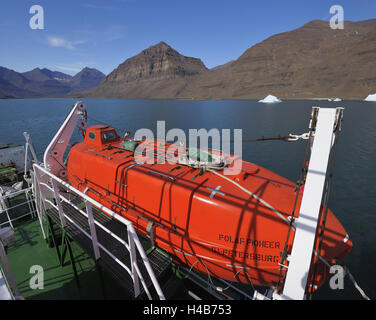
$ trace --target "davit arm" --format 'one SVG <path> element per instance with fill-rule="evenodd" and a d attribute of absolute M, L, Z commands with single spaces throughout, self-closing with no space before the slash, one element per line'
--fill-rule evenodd
<path fill-rule="evenodd" d="M 45 151 L 44 156 L 44 164 L 45 168 L 58 177 L 65 180 L 67 176 L 67 170 L 66 166 L 63 161 L 63 157 L 66 150 L 69 145 L 70 139 L 72 135 L 74 130 L 77 126 L 78 120 L 81 120 L 81 124 L 86 128 L 87 117 L 86 108 L 83 102 L 80 101 L 75 103 L 71 111 L 58 131 L 50 143 Z"/>

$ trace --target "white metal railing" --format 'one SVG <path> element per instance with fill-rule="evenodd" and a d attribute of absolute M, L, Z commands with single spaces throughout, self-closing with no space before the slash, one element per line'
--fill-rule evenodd
<path fill-rule="evenodd" d="M 7 257 L 4 246 L 3 242 L 4 240 L 5 244 L 9 241 L 9 238 L 13 235 L 13 231 L 9 232 L 7 229 L 5 232 L 0 235 L 0 259 L 4 268 L 4 273 L 0 264 L 0 299 L 8 300 L 15 299 L 22 299 L 16 282 Z"/>
<path fill-rule="evenodd" d="M 14 229 L 13 222 L 26 216 L 31 215 L 33 218 L 36 213 L 36 210 L 34 206 L 34 199 L 32 191 L 32 187 L 28 188 L 6 194 L 0 195 L 0 215 L 6 213 L 7 221 L 0 223 L 0 227 L 4 225 L 9 223 L 12 229 Z M 12 218 L 10 215 L 10 212 L 15 209 L 27 205 L 28 205 L 29 212 L 20 215 L 16 215 L 18 216 Z M 24 193 L 26 201 L 14 205 L 10 205 L 10 200 Z"/>
<path fill-rule="evenodd" d="M 53 208 L 57 210 L 59 214 L 60 222 L 62 227 L 66 226 L 67 220 L 71 223 L 87 237 L 91 240 L 93 248 L 95 259 L 100 259 L 100 248 L 105 252 L 129 274 L 133 281 L 135 297 L 140 294 L 139 280 L 140 281 L 149 299 L 152 299 L 142 274 L 138 266 L 136 256 L 138 250 L 149 276 L 160 299 L 165 301 L 165 297 L 161 289 L 148 259 L 131 221 L 128 220 L 109 209 L 51 173 L 40 165 L 34 164 L 34 192 L 36 200 L 38 216 L 44 237 L 46 237 L 43 225 L 44 211 L 48 209 Z M 109 251 L 105 246 L 98 241 L 95 225 L 100 228 L 114 239 L 122 244 L 130 254 L 130 267 L 126 265 Z M 98 221 L 93 218 L 92 209 L 93 205 L 123 224 L 127 228 L 128 242 L 118 236 L 109 230 Z M 88 220 L 90 234 L 84 230 L 69 216 L 63 210 L 62 202 L 66 202 Z M 76 206 L 59 192 L 59 186 L 78 196 L 84 200 L 86 208 L 86 212 L 80 209 Z"/>

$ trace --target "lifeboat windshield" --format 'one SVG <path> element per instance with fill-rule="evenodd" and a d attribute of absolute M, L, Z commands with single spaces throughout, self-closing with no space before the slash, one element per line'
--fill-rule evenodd
<path fill-rule="evenodd" d="M 116 131 L 107 131 L 102 133 L 102 139 L 103 143 L 105 143 L 112 142 L 117 140 L 117 136 L 115 132 Z"/>

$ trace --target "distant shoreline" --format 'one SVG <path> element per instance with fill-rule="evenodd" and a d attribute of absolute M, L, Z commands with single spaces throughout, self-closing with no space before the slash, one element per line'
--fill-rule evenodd
<path fill-rule="evenodd" d="M 229 101 L 233 100 L 238 101 L 258 101 L 263 98 L 207 98 L 209 99 L 201 98 L 196 99 L 184 98 L 144 98 L 122 97 L 74 97 L 64 96 L 58 97 L 56 96 L 50 97 L 28 97 L 24 98 L 12 97 L 0 97 L 0 100 L 26 100 L 63 99 L 108 99 L 113 99 L 136 100 L 165 100 L 188 101 Z M 374 102 L 372 101 L 365 101 L 363 97 L 362 99 L 357 98 L 341 99 L 341 101 L 337 101 L 329 100 L 333 98 L 306 98 L 300 97 L 302 98 L 293 97 L 295 98 L 283 98 L 281 102 L 288 101 L 300 101 L 298 100 L 306 101 L 310 100 L 311 101 L 318 101 L 337 102 L 337 103 L 349 101 L 368 102 Z"/>

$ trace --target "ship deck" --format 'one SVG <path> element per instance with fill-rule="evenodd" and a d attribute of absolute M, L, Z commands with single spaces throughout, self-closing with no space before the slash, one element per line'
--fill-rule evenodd
<path fill-rule="evenodd" d="M 132 279 L 125 269 L 120 266 L 110 255 L 101 248 L 99 248 L 101 257 L 98 261 L 99 266 L 113 275 L 129 292 L 133 296 L 134 296 Z M 157 278 L 161 277 L 171 263 L 171 258 L 160 250 L 156 248 L 151 248 L 149 239 L 139 236 L 140 240 L 144 248 L 148 254 L 148 258 L 155 274 Z M 96 228 L 98 242 L 102 244 L 113 255 L 125 265 L 131 266 L 130 255 L 120 242 L 115 242 L 111 236 L 100 228 Z M 93 218 L 113 233 L 122 239 L 127 240 L 127 231 L 126 227 L 116 220 L 106 215 L 97 209 L 93 207 Z M 91 240 L 76 226 L 67 219 L 67 224 L 65 228 L 71 238 L 89 255 L 94 258 L 94 253 Z M 62 203 L 64 212 L 67 216 L 76 222 L 81 229 L 90 235 L 90 228 L 87 219 L 71 205 L 67 203 Z M 140 255 L 137 253 L 137 261 L 141 272 L 149 289 L 151 288 L 152 284 L 151 280 L 148 276 Z M 47 212 L 56 225 L 60 221 L 58 211 L 52 207 Z M 83 199 L 78 198 L 71 199 L 73 204 L 85 212 Z M 141 294 L 145 292 L 140 284 Z"/>
<path fill-rule="evenodd" d="M 37 216 L 24 215 L 28 208 L 26 203 L 14 209 L 8 210 L 13 222 L 14 235 L 6 247 L 7 258 L 21 297 L 27 300 L 133 300 L 134 296 L 132 279 L 122 268 L 101 249 L 101 260 L 95 260 L 91 241 L 67 220 L 66 233 L 70 239 L 71 256 L 67 253 L 63 263 L 61 263 L 62 241 L 63 231 L 59 225 L 59 215 L 55 209 L 49 209 L 48 213 L 54 232 L 55 240 L 50 233 L 45 240 Z M 193 271 L 183 268 L 176 268 L 169 257 L 165 256 L 159 249 L 152 250 L 149 239 L 139 235 L 140 240 L 147 254 L 149 261 L 167 300 L 191 300 L 190 289 L 197 293 L 201 298 L 208 299 L 218 298 L 215 293 L 207 291 L 207 277 L 202 276 L 202 284 L 192 280 Z M 93 214 L 94 218 L 113 232 L 123 238 L 127 236 L 124 226 L 116 220 L 93 207 Z M 129 254 L 126 250 L 109 239 L 106 239 L 106 234 L 97 229 L 98 240 L 106 245 L 110 252 L 129 265 Z M 87 232 L 89 227 L 86 219 L 71 206 L 64 202 L 64 213 L 68 216 L 75 216 L 75 223 L 78 217 L 82 217 L 79 221 L 79 226 Z M 40 266 L 43 270 L 43 287 L 32 289 L 31 283 L 35 274 L 31 268 L 35 266 Z M 86 210 L 81 198 L 71 199 L 73 204 L 82 210 Z M 24 194 L 10 200 L 10 205 L 25 202 Z M 145 279 L 153 298 L 158 298 L 151 288 L 151 282 L 145 275 Z M 147 299 L 140 284 L 141 292 L 139 299 Z M 141 270 L 144 264 L 138 263 Z M 217 284 L 223 287 L 223 282 Z"/>
<path fill-rule="evenodd" d="M 103 287 L 100 280 L 98 271 L 96 267 L 95 262 L 77 243 L 73 242 L 72 247 L 73 255 L 76 263 L 76 267 L 80 285 L 78 288 L 70 261 L 61 266 L 55 248 L 49 247 L 43 237 L 38 219 L 33 218 L 18 222 L 14 230 L 14 236 L 7 248 L 7 256 L 21 296 L 27 300 L 54 300 L 67 299 L 71 300 L 82 299 L 131 299 L 129 293 L 125 290 L 110 276 L 105 271 L 102 275 L 103 279 Z M 32 266 L 42 266 L 44 273 L 43 280 L 43 288 L 33 289 L 30 286 L 30 280 L 34 274 L 29 272 Z"/>
<path fill-rule="evenodd" d="M 73 225 L 68 220 L 66 228 L 67 233 L 70 239 L 71 256 L 67 254 L 62 264 L 60 255 L 56 252 L 61 251 L 62 243 L 62 231 L 57 222 L 59 217 L 56 210 L 51 209 L 47 212 L 52 222 L 56 244 L 59 248 L 54 247 L 51 235 L 44 239 L 38 218 L 25 217 L 14 222 L 14 234 L 11 241 L 6 246 L 7 257 L 21 296 L 28 300 L 49 300 L 116 299 L 127 300 L 134 299 L 133 285 L 132 280 L 124 270 L 101 249 L 101 259 L 96 262 L 93 253 L 91 241 Z M 167 299 L 189 299 L 183 283 L 177 279 L 171 267 L 171 259 L 159 250 L 150 248 L 148 239 L 139 236 L 142 244 L 147 250 L 148 258 L 155 274 L 164 282 L 163 289 Z M 122 237 L 127 236 L 125 228 L 119 223 L 93 207 L 93 216 L 113 232 Z M 129 254 L 124 248 L 107 242 L 106 235 L 98 230 L 98 240 L 107 245 L 111 253 L 115 254 L 123 262 L 129 265 Z M 34 275 L 31 269 L 34 266 L 40 266 L 43 270 L 43 288 L 32 289 L 30 284 Z M 76 215 L 75 222 L 78 216 L 74 208 L 64 203 L 64 212 L 69 216 Z M 87 221 L 83 218 L 79 224 L 85 231 L 89 227 Z M 140 284 L 141 292 L 139 299 L 147 298 Z M 80 198 L 72 202 L 81 207 Z M 145 275 L 145 280 L 148 286 L 152 284 Z M 141 271 L 146 272 L 141 268 L 143 264 L 138 263 Z"/>

